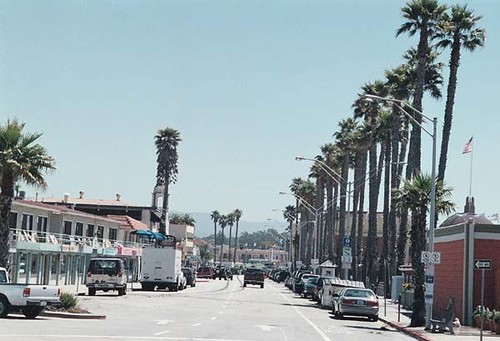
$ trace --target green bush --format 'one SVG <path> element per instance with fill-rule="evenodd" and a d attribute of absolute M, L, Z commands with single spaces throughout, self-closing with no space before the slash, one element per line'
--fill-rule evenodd
<path fill-rule="evenodd" d="M 62 291 L 60 298 L 61 303 L 63 308 L 68 309 L 76 307 L 77 303 L 77 297 L 69 293 L 63 292 Z"/>

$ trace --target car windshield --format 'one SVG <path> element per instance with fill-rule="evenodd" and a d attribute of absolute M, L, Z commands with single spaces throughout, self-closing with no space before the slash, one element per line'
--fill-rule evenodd
<path fill-rule="evenodd" d="M 307 281 L 307 283 L 314 284 L 316 284 L 318 280 L 318 277 L 311 277 L 313 278 L 308 278 Z"/>

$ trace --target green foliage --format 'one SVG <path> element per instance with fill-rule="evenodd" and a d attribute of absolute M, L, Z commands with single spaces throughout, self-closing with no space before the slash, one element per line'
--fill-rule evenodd
<path fill-rule="evenodd" d="M 195 226 L 196 221 L 195 220 L 190 214 L 184 213 L 186 214 L 176 213 L 170 213 L 169 216 L 169 223 L 171 224 L 184 225 Z"/>
<path fill-rule="evenodd" d="M 63 308 L 65 309 L 69 309 L 77 307 L 76 306 L 78 301 L 77 296 L 75 296 L 71 294 L 66 292 L 62 292 L 60 298 L 61 303 Z"/>

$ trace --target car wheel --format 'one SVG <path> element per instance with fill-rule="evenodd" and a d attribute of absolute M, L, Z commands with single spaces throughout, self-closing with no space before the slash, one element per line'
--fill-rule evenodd
<path fill-rule="evenodd" d="M 26 318 L 30 319 L 34 319 L 35 318 L 42 312 L 43 308 L 34 307 L 36 308 L 29 307 L 31 308 L 23 308 L 22 311 Z"/>
<path fill-rule="evenodd" d="M 373 322 L 377 322 L 378 320 L 378 316 L 376 315 L 377 316 L 372 316 L 371 319 Z"/>
<path fill-rule="evenodd" d="M 260 287 L 261 289 L 264 288 L 264 284 L 261 284 Z"/>
<path fill-rule="evenodd" d="M 0 297 L 0 318 L 4 318 L 9 314 L 10 306 L 9 302 L 8 301 L 5 297 L 1 296 Z"/>
<path fill-rule="evenodd" d="M 96 289 L 92 288 L 89 288 L 88 291 L 89 296 L 95 296 L 96 292 Z"/>
<path fill-rule="evenodd" d="M 247 285 L 246 281 L 245 283 L 244 281 L 243 287 L 246 287 Z"/>

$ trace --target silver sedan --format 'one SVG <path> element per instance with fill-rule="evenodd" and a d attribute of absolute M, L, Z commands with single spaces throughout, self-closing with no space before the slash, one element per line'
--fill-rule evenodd
<path fill-rule="evenodd" d="M 333 298 L 332 311 L 336 317 L 342 318 L 344 315 L 361 316 L 365 316 L 374 321 L 378 321 L 378 317 L 379 305 L 377 297 L 372 290 L 359 288 L 345 288 L 339 292 L 339 294 Z"/>

